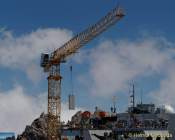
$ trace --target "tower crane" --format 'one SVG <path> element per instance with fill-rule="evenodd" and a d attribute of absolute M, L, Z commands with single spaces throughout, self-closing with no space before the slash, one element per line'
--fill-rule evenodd
<path fill-rule="evenodd" d="M 61 80 L 62 78 L 60 74 L 60 64 L 64 62 L 67 57 L 75 53 L 76 53 L 76 51 L 82 47 L 97 36 L 106 30 L 118 21 L 125 15 L 123 9 L 119 7 L 117 7 L 112 10 L 105 16 L 96 23 L 80 33 L 76 35 L 66 43 L 62 46 L 58 48 L 50 54 L 42 54 L 41 57 L 41 67 L 43 67 L 44 71 L 48 73 L 48 113 L 47 130 L 47 134 L 48 140 L 60 140 L 61 136 L 61 131 L 60 133 L 61 127 L 61 123 L 60 119 L 61 111 Z"/>

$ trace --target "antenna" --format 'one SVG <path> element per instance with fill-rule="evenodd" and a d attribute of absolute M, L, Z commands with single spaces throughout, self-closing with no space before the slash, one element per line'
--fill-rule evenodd
<path fill-rule="evenodd" d="M 135 86 L 133 82 L 132 86 L 132 90 L 130 91 L 131 93 L 130 97 L 131 99 L 130 104 L 131 102 L 131 105 L 134 109 L 135 105 Z"/>
<path fill-rule="evenodd" d="M 112 99 L 113 105 L 113 107 L 111 107 L 111 111 L 112 113 L 116 113 L 116 96 L 114 95 Z"/>
<path fill-rule="evenodd" d="M 141 96 L 140 94 L 141 98 L 140 96 L 141 100 L 141 105 L 143 102 L 143 90 L 141 88 Z"/>
<path fill-rule="evenodd" d="M 133 107 L 135 107 L 135 85 L 133 83 L 133 88 L 132 92 L 133 96 Z"/>

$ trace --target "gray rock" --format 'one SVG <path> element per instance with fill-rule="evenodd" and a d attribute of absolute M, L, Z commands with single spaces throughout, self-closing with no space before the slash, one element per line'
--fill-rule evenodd
<path fill-rule="evenodd" d="M 47 140 L 47 115 L 43 113 L 42 113 L 39 118 L 35 119 L 30 126 L 26 126 L 25 131 L 20 135 L 18 135 L 17 140 Z"/>

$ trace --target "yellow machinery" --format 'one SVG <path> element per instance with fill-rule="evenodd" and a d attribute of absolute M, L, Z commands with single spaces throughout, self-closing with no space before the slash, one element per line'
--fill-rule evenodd
<path fill-rule="evenodd" d="M 61 111 L 61 80 L 62 78 L 60 74 L 60 64 L 64 62 L 67 57 L 73 54 L 91 40 L 95 38 L 95 37 L 103 32 L 118 21 L 124 16 L 124 12 L 123 11 L 120 7 L 117 7 L 111 11 L 104 17 L 95 24 L 91 26 L 82 32 L 73 37 L 73 38 L 50 54 L 42 54 L 41 57 L 41 67 L 43 67 L 45 72 L 48 72 L 48 120 L 47 125 L 48 129 L 47 130 L 47 134 L 48 140 L 60 140 L 61 136 L 61 131 L 60 133 L 61 127 L 60 117 Z"/>

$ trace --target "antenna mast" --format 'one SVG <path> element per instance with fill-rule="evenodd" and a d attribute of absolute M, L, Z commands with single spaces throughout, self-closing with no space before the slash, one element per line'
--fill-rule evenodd
<path fill-rule="evenodd" d="M 135 86 L 136 85 L 132 84 L 132 89 L 130 97 L 131 98 L 131 102 L 130 102 L 133 109 L 134 109 L 135 105 Z"/>

